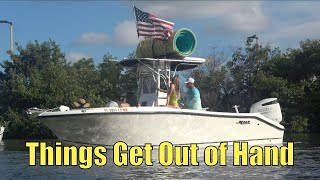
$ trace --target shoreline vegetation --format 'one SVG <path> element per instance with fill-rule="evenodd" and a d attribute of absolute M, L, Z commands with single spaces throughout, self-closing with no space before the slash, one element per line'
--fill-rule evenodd
<path fill-rule="evenodd" d="M 252 104 L 262 99 L 272 97 L 277 97 L 282 109 L 283 119 L 282 123 L 285 127 L 287 132 L 320 132 L 320 40 L 303 40 L 298 48 L 282 51 L 278 48 L 271 48 L 270 44 L 258 44 L 252 41 L 247 41 L 245 45 L 236 49 L 231 52 L 231 57 L 224 52 L 213 48 L 211 54 L 206 58 L 207 62 L 197 68 L 183 73 L 185 77 L 192 76 L 196 81 L 196 85 L 200 90 L 203 107 L 207 107 L 212 111 L 234 112 L 232 105 L 240 105 L 239 112 L 248 112 Z M 73 63 L 67 62 L 65 55 L 61 50 L 58 44 L 51 40 L 40 43 L 38 41 L 30 42 L 24 47 L 17 45 L 17 54 L 11 54 L 11 59 L 3 61 L 1 65 L 3 69 L 0 73 L 0 125 L 6 125 L 5 139 L 40 139 L 55 138 L 54 134 L 34 116 L 27 116 L 26 109 L 33 107 L 47 109 L 65 105 L 71 107 L 73 102 L 80 98 L 84 98 L 94 107 L 104 107 L 108 102 L 121 95 L 129 92 L 128 101 L 131 105 L 136 105 L 135 91 L 137 90 L 135 68 L 125 68 L 118 65 L 117 58 L 108 53 L 103 57 L 99 64 L 95 64 L 93 58 L 83 59 Z M 127 57 L 134 57 L 134 52 Z"/>

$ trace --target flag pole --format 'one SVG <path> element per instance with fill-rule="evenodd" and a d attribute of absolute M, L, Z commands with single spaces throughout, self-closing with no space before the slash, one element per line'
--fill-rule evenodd
<path fill-rule="evenodd" d="M 137 32 L 138 40 L 140 42 L 138 29 L 137 20 L 136 14 L 135 11 L 135 7 L 133 4 L 133 12 L 135 19 L 136 28 Z"/>
<path fill-rule="evenodd" d="M 165 40 L 164 46 L 165 44 L 165 60 L 167 57 L 167 37 L 165 35 L 165 39 L 164 42 Z"/>

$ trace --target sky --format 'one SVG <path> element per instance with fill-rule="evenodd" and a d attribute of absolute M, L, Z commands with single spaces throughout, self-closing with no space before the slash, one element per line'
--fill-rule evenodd
<path fill-rule="evenodd" d="M 65 54 L 68 61 L 75 62 L 82 58 L 93 58 L 96 63 L 101 62 L 103 55 L 109 53 L 121 60 L 135 50 L 138 42 L 135 22 L 132 5 L 136 6 L 143 11 L 152 13 L 161 18 L 175 23 L 174 29 L 189 28 L 194 32 L 197 38 L 197 50 L 191 55 L 197 57 L 207 57 L 213 48 L 229 52 L 236 47 L 243 47 L 247 37 L 256 34 L 259 38 L 259 43 L 269 43 L 274 47 L 279 47 L 283 50 L 298 47 L 301 40 L 320 38 L 320 1 L 193 1 L 112 1 L 108 0 L 92 1 L 40 1 L 0 1 L 0 20 L 7 20 L 13 22 L 14 41 L 23 46 L 36 40 L 40 42 L 52 40 L 58 43 Z M 5 51 L 10 49 L 9 41 L 10 33 L 8 24 L 0 24 L 0 62 L 9 58 Z"/>

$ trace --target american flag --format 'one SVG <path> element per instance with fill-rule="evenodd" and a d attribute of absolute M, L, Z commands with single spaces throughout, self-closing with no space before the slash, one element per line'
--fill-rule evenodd
<path fill-rule="evenodd" d="M 167 39 L 172 35 L 173 31 L 173 27 L 174 23 L 161 19 L 150 13 L 147 13 L 142 11 L 134 6 L 134 10 L 136 18 L 137 24 L 137 28 L 138 36 L 152 36 L 156 38 Z"/>

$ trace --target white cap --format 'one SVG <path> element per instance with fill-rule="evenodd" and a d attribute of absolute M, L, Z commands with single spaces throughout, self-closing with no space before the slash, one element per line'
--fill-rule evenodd
<path fill-rule="evenodd" d="M 190 77 L 187 82 L 184 83 L 194 83 L 196 81 L 194 79 Z"/>

